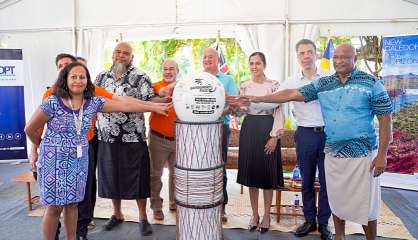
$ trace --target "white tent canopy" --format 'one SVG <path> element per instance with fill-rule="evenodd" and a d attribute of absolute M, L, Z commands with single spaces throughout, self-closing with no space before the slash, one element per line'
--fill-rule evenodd
<path fill-rule="evenodd" d="M 0 48 L 23 48 L 25 75 L 27 80 L 26 95 L 27 117 L 39 103 L 41 94 L 54 80 L 56 73 L 53 62 L 56 54 L 63 52 L 73 53 L 87 58 L 93 76 L 102 70 L 104 46 L 111 44 L 122 34 L 124 40 L 216 37 L 219 30 L 222 37 L 233 37 L 239 40 L 241 46 L 247 54 L 257 50 L 265 53 L 268 61 L 267 73 L 270 78 L 283 80 L 298 70 L 295 63 L 294 44 L 303 37 L 317 40 L 319 36 L 356 35 L 377 35 L 418 34 L 418 0 L 355 0 L 347 1 L 325 0 L 312 1 L 306 0 L 265 0 L 261 1 L 245 0 L 155 0 L 151 1 L 131 0 L 120 1 L 42 0 L 0 0 Z"/>

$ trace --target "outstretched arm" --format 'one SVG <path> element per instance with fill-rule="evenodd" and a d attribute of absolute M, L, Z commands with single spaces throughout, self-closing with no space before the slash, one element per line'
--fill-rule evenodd
<path fill-rule="evenodd" d="M 272 94 L 261 96 L 248 96 L 250 102 L 258 102 L 277 103 L 283 103 L 291 101 L 304 101 L 305 97 L 296 89 L 286 89 L 274 93 Z"/>
<path fill-rule="evenodd" d="M 106 99 L 105 103 L 103 107 L 103 112 L 155 112 L 159 114 L 166 115 L 169 109 L 173 105 L 170 103 L 157 103 L 146 101 L 137 100 L 133 101 L 133 100 L 126 101 L 120 102 L 122 101 L 117 101 L 110 99 Z"/>
<path fill-rule="evenodd" d="M 255 102 L 276 103 L 283 103 L 291 101 L 305 101 L 305 97 L 300 93 L 298 89 L 285 89 L 268 95 L 260 96 L 227 96 L 227 99 L 226 99 L 231 106 L 236 107 L 249 106 L 251 102 Z"/>

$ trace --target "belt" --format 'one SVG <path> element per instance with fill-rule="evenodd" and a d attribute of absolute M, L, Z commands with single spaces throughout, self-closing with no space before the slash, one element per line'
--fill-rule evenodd
<path fill-rule="evenodd" d="M 161 138 L 171 141 L 175 141 L 175 137 L 169 137 L 162 134 L 156 131 L 152 130 L 150 130 L 150 133 L 153 134 L 153 135 L 158 137 Z"/>
<path fill-rule="evenodd" d="M 313 130 L 313 132 L 323 132 L 324 130 L 324 126 L 312 127 L 308 127 L 298 126 L 298 127 L 306 129 Z"/>

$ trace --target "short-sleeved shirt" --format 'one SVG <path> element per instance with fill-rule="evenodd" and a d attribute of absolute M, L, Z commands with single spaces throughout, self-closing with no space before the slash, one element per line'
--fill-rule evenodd
<path fill-rule="evenodd" d="M 177 117 L 175 111 L 173 107 L 171 107 L 168 112 L 167 116 L 152 112 L 150 116 L 149 121 L 150 129 L 168 137 L 174 137 L 175 135 L 175 126 L 174 121 L 175 121 Z M 158 94 L 162 88 L 170 84 L 163 80 L 162 80 L 158 82 L 153 84 L 154 91 Z"/>
<path fill-rule="evenodd" d="M 232 76 L 221 73 L 223 72 L 219 72 L 216 74 L 216 78 L 223 84 L 225 91 L 227 95 L 237 95 L 238 93 L 238 89 Z M 227 124 L 230 122 L 230 118 L 232 118 L 228 115 L 225 115 L 224 118 L 224 123 Z"/>
<path fill-rule="evenodd" d="M 327 138 L 325 151 L 337 157 L 362 157 L 366 156 L 373 150 L 377 149 L 376 131 L 373 121 L 375 115 L 383 115 L 392 112 L 391 102 L 383 83 L 375 77 L 355 68 L 350 74 L 346 83 L 341 83 L 336 74 L 329 76 L 320 78 L 305 86 L 299 88 L 300 93 L 304 96 L 306 102 L 312 101 L 318 99 L 323 113 Z"/>
<path fill-rule="evenodd" d="M 145 123 L 144 114 L 141 112 L 131 112 L 127 113 L 121 112 L 115 112 L 113 113 L 99 113 L 97 119 L 98 139 L 104 142 L 110 143 L 123 142 L 139 142 L 145 140 Z M 127 71 L 117 80 L 111 69 L 103 72 L 98 75 L 95 81 L 96 85 L 104 88 L 115 95 L 120 96 L 129 96 L 146 101 L 155 96 L 150 79 L 145 73 L 134 67 L 130 66 Z"/>
<path fill-rule="evenodd" d="M 112 99 L 113 95 L 109 92 L 102 88 L 97 86 L 95 86 L 95 96 L 99 96 L 104 97 L 110 99 Z M 96 114 L 95 114 L 92 119 L 91 127 L 90 128 L 87 134 L 87 139 L 90 141 L 94 136 L 94 129 L 97 116 Z M 43 101 L 53 94 L 52 88 L 48 88 L 47 91 L 45 91 L 43 95 L 42 100 Z"/>
<path fill-rule="evenodd" d="M 293 101 L 290 103 L 293 107 L 293 109 L 296 119 L 297 126 L 308 127 L 315 127 L 324 126 L 323 116 L 321 111 L 319 101 L 317 100 L 307 102 L 299 102 Z M 315 79 L 326 76 L 330 76 L 330 73 L 322 71 L 319 67 L 314 77 L 315 78 L 310 80 L 305 77 L 301 71 L 292 79 L 287 81 L 282 84 L 281 89 L 295 89 L 309 84 Z"/>

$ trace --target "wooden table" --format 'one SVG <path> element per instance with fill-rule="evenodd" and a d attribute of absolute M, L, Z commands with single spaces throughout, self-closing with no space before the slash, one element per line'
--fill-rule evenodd
<path fill-rule="evenodd" d="M 12 180 L 18 182 L 22 182 L 26 183 L 27 191 L 27 198 L 28 208 L 30 212 L 32 209 L 32 204 L 37 204 L 38 202 L 39 197 L 38 196 L 32 197 L 31 192 L 31 183 L 37 182 L 36 181 L 34 177 L 32 172 L 26 172 L 22 174 L 14 177 L 13 178 Z"/>
<path fill-rule="evenodd" d="M 302 200 L 302 196 L 300 195 L 299 199 L 300 205 L 296 206 L 292 204 L 281 204 L 281 195 L 282 191 L 298 192 L 302 192 L 300 187 L 293 187 L 291 186 L 291 182 L 293 182 L 289 179 L 285 179 L 285 186 L 282 188 L 276 190 L 276 203 L 271 206 L 276 208 L 277 224 L 278 222 L 279 224 L 281 215 L 298 216 L 304 216 L 303 211 Z M 316 194 L 316 206 L 318 206 L 319 196 L 320 185 L 318 181 L 315 181 L 314 186 Z"/>

